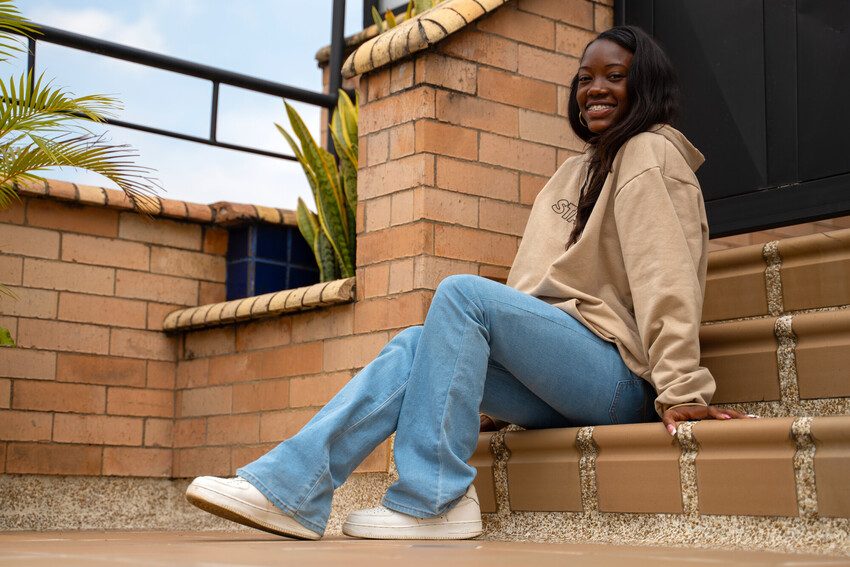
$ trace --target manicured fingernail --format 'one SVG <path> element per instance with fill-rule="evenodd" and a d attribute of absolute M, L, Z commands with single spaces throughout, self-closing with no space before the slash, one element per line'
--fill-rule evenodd
<path fill-rule="evenodd" d="M 732 419 L 732 416 L 728 414 L 724 413 L 720 413 L 722 414 L 719 414 L 722 419 Z"/>
<path fill-rule="evenodd" d="M 669 425 L 667 426 L 668 432 L 672 435 L 670 436 L 675 436 L 677 432 L 677 430 L 675 426 L 673 425 Z"/>

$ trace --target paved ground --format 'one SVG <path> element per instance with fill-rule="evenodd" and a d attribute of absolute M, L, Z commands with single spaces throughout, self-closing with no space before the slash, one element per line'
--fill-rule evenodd
<path fill-rule="evenodd" d="M 252 567 L 296 565 L 300 567 L 324 566 L 413 567 L 445 567 L 464 566 L 501 567 L 505 566 L 614 567 L 718 566 L 722 565 L 810 567 L 850 565 L 850 559 L 784 554 L 607 546 L 479 541 L 443 542 L 377 541 L 331 538 L 316 542 L 294 541 L 263 534 L 208 532 L 83 532 L 0 532 L 0 566 L 31 567 L 131 567 L 188 566 L 203 567 L 236 566 Z"/>

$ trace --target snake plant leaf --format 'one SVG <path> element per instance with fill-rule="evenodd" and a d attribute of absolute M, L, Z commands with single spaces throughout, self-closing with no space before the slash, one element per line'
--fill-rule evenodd
<path fill-rule="evenodd" d="M 322 281 L 332 281 L 340 277 L 339 263 L 337 262 L 335 252 L 328 237 L 321 230 L 316 233 L 316 239 L 314 242 L 314 247 L 317 251 L 318 258 L 319 256 L 320 277 Z"/>
<path fill-rule="evenodd" d="M 16 346 L 15 342 L 11 336 L 11 334 L 9 330 L 5 328 L 0 327 L 0 347 L 12 347 Z"/>
<path fill-rule="evenodd" d="M 406 20 L 410 20 L 413 15 L 414 9 L 414 0 L 409 0 L 407 7 L 405 12 Z"/>
<path fill-rule="evenodd" d="M 383 21 L 380 14 L 374 4 L 371 9 L 372 18 L 377 28 L 378 33 L 385 31 Z"/>
<path fill-rule="evenodd" d="M 331 130 L 331 133 L 337 153 L 340 157 L 340 162 L 339 166 L 345 194 L 347 208 L 353 215 L 356 210 L 357 198 L 357 166 L 356 155 L 354 161 L 352 161 L 351 151 L 346 151 L 340 147 L 344 146 L 344 142 L 340 141 L 335 131 Z"/>
<path fill-rule="evenodd" d="M 299 197 L 297 202 L 296 213 L 296 217 L 299 230 L 306 242 L 310 245 L 321 273 L 322 260 L 318 250 L 315 244 L 316 240 L 316 234 L 321 230 L 319 226 L 318 218 L 315 213 L 309 210 L 303 200 Z"/>
<path fill-rule="evenodd" d="M 278 124 L 275 125 L 281 134 L 282 134 L 290 146 L 295 156 L 305 173 L 315 201 L 318 202 L 317 191 L 317 184 L 314 171 L 310 165 L 309 161 L 305 157 L 299 146 L 286 130 Z"/>
<path fill-rule="evenodd" d="M 337 132 L 341 139 L 345 144 L 351 155 L 350 159 L 356 166 L 358 159 L 358 121 L 359 117 L 358 104 L 352 102 L 348 95 L 344 90 L 340 89 L 339 94 L 337 108 L 334 115 L 339 126 Z"/>
<path fill-rule="evenodd" d="M 433 5 L 433 0 L 415 0 L 414 4 L 415 6 L 416 14 L 420 14 L 431 8 Z"/>
<path fill-rule="evenodd" d="M 394 14 L 391 10 L 387 10 L 385 17 L 386 22 L 389 29 L 391 29 L 397 26 L 397 22 Z"/>

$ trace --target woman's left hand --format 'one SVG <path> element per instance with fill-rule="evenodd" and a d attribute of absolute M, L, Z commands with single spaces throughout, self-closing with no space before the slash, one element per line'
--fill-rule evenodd
<path fill-rule="evenodd" d="M 754 417 L 731 409 L 717 407 L 713 406 L 691 405 L 685 405 L 666 410 L 663 415 L 662 420 L 670 434 L 675 436 L 677 429 L 677 422 L 710 419 L 726 420 L 731 419 L 746 419 Z"/>

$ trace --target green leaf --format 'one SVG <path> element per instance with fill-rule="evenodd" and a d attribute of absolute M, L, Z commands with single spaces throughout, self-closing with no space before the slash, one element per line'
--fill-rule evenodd
<path fill-rule="evenodd" d="M 35 25 L 21 15 L 17 8 L 12 0 L 0 0 L 0 61 L 4 61 L 15 52 L 22 52 L 26 50 L 24 42 L 20 38 L 21 35 L 28 37 L 40 33 Z"/>
<path fill-rule="evenodd" d="M 384 25 L 380 14 L 374 4 L 371 9 L 372 18 L 377 28 L 378 33 L 382 33 L 384 31 Z"/>
<path fill-rule="evenodd" d="M 405 12 L 406 20 L 410 20 L 412 18 L 414 9 L 414 0 L 409 0 L 407 7 Z"/>
<path fill-rule="evenodd" d="M 12 347 L 16 346 L 15 342 L 12 337 L 10 332 L 7 328 L 0 327 L 0 347 Z"/>
<path fill-rule="evenodd" d="M 433 7 L 433 0 L 415 0 L 414 5 L 415 3 L 415 8 L 417 15 L 422 13 Z"/>
<path fill-rule="evenodd" d="M 386 22 L 389 29 L 391 29 L 397 26 L 397 24 L 394 13 L 393 14 L 392 10 L 387 10 L 385 18 L 386 18 Z"/>
<path fill-rule="evenodd" d="M 339 265 L 333 248 L 329 240 L 323 231 L 316 232 L 316 239 L 313 247 L 318 251 L 321 282 L 332 281 L 340 277 Z"/>
<path fill-rule="evenodd" d="M 320 269 L 320 276 L 322 267 L 322 258 L 316 243 L 316 236 L 321 230 L 319 224 L 317 215 L 308 209 L 302 199 L 299 197 L 297 203 L 296 213 L 299 230 L 305 240 L 311 248 L 314 254 L 317 265 Z"/>

